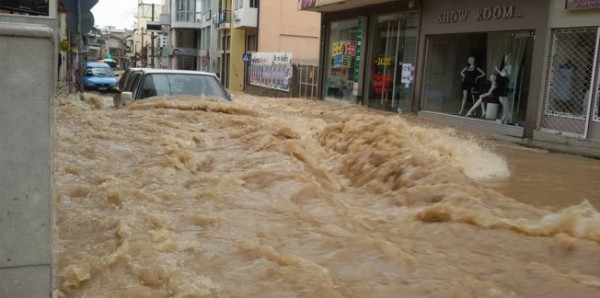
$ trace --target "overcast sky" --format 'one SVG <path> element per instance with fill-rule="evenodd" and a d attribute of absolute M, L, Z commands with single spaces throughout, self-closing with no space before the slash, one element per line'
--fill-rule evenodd
<path fill-rule="evenodd" d="M 134 27 L 134 14 L 136 11 L 139 0 L 100 0 L 92 9 L 95 21 L 95 25 L 100 28 L 107 26 L 114 26 L 121 29 L 128 28 L 130 29 Z M 143 3 L 153 3 L 160 4 L 161 0 L 144 0 Z"/>

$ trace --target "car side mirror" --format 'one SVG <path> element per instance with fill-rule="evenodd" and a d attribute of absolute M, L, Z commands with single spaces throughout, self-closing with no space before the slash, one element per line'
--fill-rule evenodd
<path fill-rule="evenodd" d="M 132 92 L 121 92 L 119 101 L 116 103 L 116 107 L 118 108 L 122 108 L 127 106 L 131 104 L 133 100 L 132 97 Z"/>

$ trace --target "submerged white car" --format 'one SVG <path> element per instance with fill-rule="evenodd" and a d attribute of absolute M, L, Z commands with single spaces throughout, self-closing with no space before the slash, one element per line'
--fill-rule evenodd
<path fill-rule="evenodd" d="M 174 96 L 187 95 L 231 101 L 232 97 L 223 86 L 217 76 L 213 73 L 198 71 L 175 70 L 153 69 L 145 69 L 132 69 L 124 74 L 119 82 L 120 94 L 115 95 L 114 100 L 115 107 L 120 107 L 128 104 L 129 102 L 155 96 Z"/>

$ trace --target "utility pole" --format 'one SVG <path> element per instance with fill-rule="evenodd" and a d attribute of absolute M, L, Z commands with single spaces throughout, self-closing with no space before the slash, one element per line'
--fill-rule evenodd
<path fill-rule="evenodd" d="M 81 1 L 77 1 L 77 16 L 78 22 L 77 20 L 78 32 L 78 66 L 79 74 L 78 74 L 80 85 L 79 83 L 80 100 L 84 100 L 83 89 L 83 73 L 84 75 L 83 66 L 85 65 L 82 60 L 82 38 L 83 34 L 81 31 Z"/>
<path fill-rule="evenodd" d="M 154 44 L 154 31 L 152 31 L 151 34 L 151 68 L 155 68 L 154 55 L 154 49 L 155 51 Z M 152 3 L 152 20 L 154 23 L 155 17 L 154 19 L 155 13 L 155 5 L 156 4 Z"/>

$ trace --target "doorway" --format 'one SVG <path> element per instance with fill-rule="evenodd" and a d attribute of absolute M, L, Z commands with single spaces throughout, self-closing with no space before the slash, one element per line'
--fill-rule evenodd
<path fill-rule="evenodd" d="M 413 96 L 417 40 L 418 36 L 418 15 L 414 13 L 400 13 L 402 14 L 383 15 L 372 18 L 370 29 L 370 45 L 367 76 L 366 101 L 367 106 L 379 109 L 394 111 L 410 110 Z"/>

